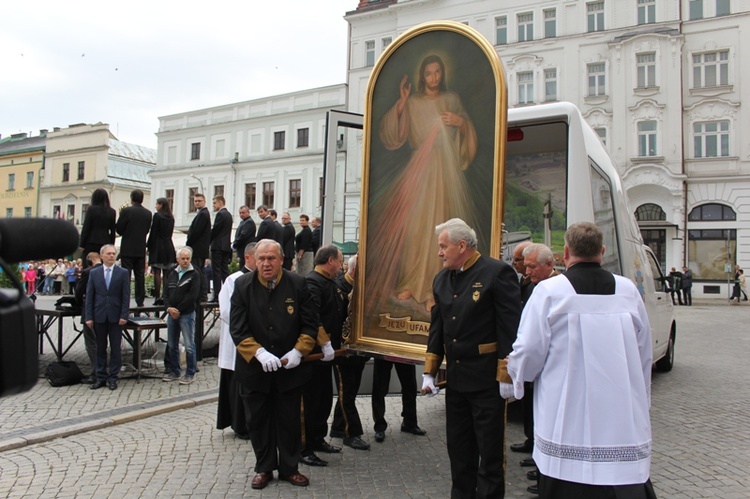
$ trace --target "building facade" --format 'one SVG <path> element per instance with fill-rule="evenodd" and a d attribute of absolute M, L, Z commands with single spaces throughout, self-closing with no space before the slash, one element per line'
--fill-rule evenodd
<path fill-rule="evenodd" d="M 0 140 L 0 215 L 7 218 L 36 217 L 38 208 L 39 180 L 39 174 L 44 165 L 44 156 L 47 130 L 40 130 L 39 136 L 30 136 L 26 133 L 15 134 Z"/>
<path fill-rule="evenodd" d="M 341 84 L 160 117 L 159 122 L 157 168 L 151 172 L 153 198 L 164 197 L 170 201 L 175 218 L 175 241 L 177 245 L 184 243 L 185 234 L 194 216 L 193 195 L 203 192 L 210 208 L 212 198 L 217 195 L 224 196 L 227 208 L 234 216 L 235 228 L 239 223 L 238 209 L 243 205 L 248 205 L 257 223 L 256 207 L 263 203 L 280 214 L 288 211 L 297 230 L 299 214 L 306 214 L 311 218 L 322 214 L 326 111 L 345 109 L 347 92 L 345 85 Z M 336 221 L 343 218 L 343 208 L 338 206 L 332 215 Z M 345 147 L 343 141 L 336 154 L 343 159 Z M 334 239 L 341 227 L 339 223 L 334 225 Z M 342 168 L 337 167 L 336 175 L 343 175 Z"/>
<path fill-rule="evenodd" d="M 104 188 L 109 194 L 111 206 L 117 210 L 130 204 L 130 192 L 134 189 L 141 189 L 144 193 L 144 206 L 150 206 L 151 182 L 148 174 L 155 166 L 156 150 L 119 141 L 109 130 L 109 125 L 99 123 L 72 125 L 63 129 L 57 128 L 46 136 L 46 155 L 43 169 L 40 174 L 41 181 L 38 217 L 68 219 L 81 228 L 93 191 L 98 188 Z"/>
<path fill-rule="evenodd" d="M 345 17 L 350 25 L 348 73 L 349 111 L 362 113 L 368 80 L 376 60 L 398 35 L 423 22 L 442 19 L 462 22 L 476 29 L 493 44 L 503 63 L 508 84 L 509 108 L 566 100 L 575 104 L 598 135 L 617 165 L 645 240 L 654 250 L 664 270 L 685 265 L 694 272 L 694 295 L 727 295 L 727 269 L 736 263 L 750 267 L 750 143 L 744 139 L 750 130 L 750 115 L 741 113 L 742 81 L 750 81 L 750 67 L 741 65 L 743 46 L 740 37 L 750 29 L 750 5 L 740 0 L 560 0 L 556 1 L 514 0 L 495 2 L 488 0 L 362 0 Z M 352 133 L 349 162 L 362 161 L 361 133 Z M 355 182 L 347 183 L 355 190 L 360 186 Z"/>

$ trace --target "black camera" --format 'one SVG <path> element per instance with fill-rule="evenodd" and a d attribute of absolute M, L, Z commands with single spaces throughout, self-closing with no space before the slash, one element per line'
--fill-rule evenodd
<path fill-rule="evenodd" d="M 22 285 L 10 264 L 24 261 L 54 258 L 72 254 L 78 248 L 79 234 L 73 223 L 62 220 L 25 218 L 0 220 L 0 266 L 12 284 L 13 288 L 0 289 L 0 397 L 22 392 L 34 386 L 38 378 L 38 336 L 34 302 L 24 293 Z"/>

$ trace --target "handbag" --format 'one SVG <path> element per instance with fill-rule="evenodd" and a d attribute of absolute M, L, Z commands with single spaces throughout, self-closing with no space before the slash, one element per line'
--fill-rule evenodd
<path fill-rule="evenodd" d="M 45 371 L 45 377 L 52 387 L 66 386 L 80 383 L 84 375 L 74 361 L 51 362 Z"/>

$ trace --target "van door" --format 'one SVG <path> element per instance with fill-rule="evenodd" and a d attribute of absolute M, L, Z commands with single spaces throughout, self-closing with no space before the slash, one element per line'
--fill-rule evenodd
<path fill-rule="evenodd" d="M 667 351 L 673 318 L 673 305 L 666 284 L 666 280 L 658 263 L 655 256 L 649 247 L 645 246 L 643 248 L 647 256 L 653 278 L 653 286 L 644 286 L 645 296 L 645 302 L 652 331 L 653 355 L 654 363 L 665 355 Z M 654 291 L 649 291 L 651 287 Z"/>

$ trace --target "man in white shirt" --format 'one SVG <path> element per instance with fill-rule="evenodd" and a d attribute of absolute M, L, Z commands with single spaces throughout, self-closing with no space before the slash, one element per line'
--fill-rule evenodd
<path fill-rule="evenodd" d="M 626 278 L 614 275 L 600 268 L 604 251 L 602 231 L 593 223 L 583 222 L 571 225 L 565 235 L 564 258 L 567 270 L 564 275 L 552 277 L 537 284 L 523 312 L 517 338 L 508 362 L 508 371 L 514 385 L 501 387 L 502 396 L 524 397 L 523 381 L 534 381 L 535 444 L 533 456 L 540 473 L 540 497 L 613 498 L 655 498 L 650 481 L 651 433 L 649 412 L 652 359 L 650 326 L 642 298 L 634 284 Z"/>

